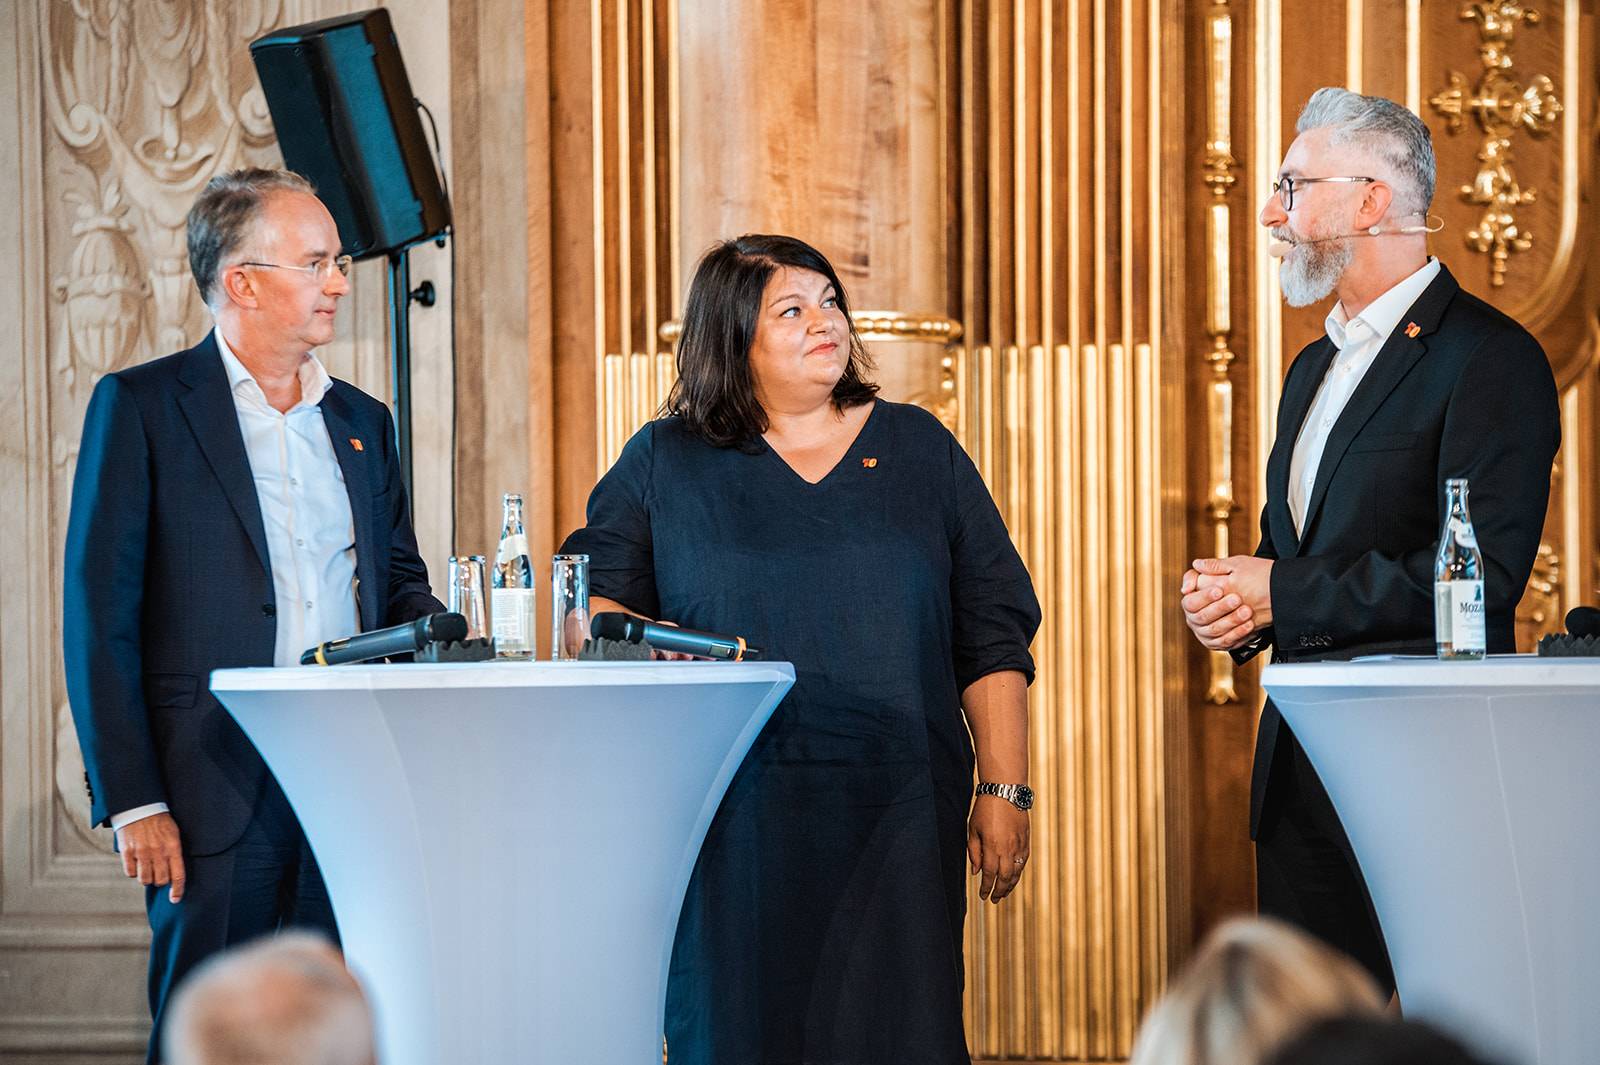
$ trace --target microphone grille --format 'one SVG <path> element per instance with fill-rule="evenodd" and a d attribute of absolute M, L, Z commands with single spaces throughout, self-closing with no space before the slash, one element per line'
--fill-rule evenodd
<path fill-rule="evenodd" d="M 430 619 L 429 633 L 432 640 L 442 642 L 457 642 L 467 639 L 468 626 L 465 618 L 461 613 L 443 612 L 432 615 Z"/>
<path fill-rule="evenodd" d="M 618 641 L 625 641 L 637 639 L 637 635 L 629 630 L 634 627 L 629 623 L 637 620 L 627 613 L 610 611 L 595 614 L 591 621 L 591 634 L 594 638 Z"/>

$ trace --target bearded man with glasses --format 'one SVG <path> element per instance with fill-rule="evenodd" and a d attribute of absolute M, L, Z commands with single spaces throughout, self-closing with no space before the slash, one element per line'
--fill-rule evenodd
<path fill-rule="evenodd" d="M 1433 571 L 1447 478 L 1466 478 L 1485 575 L 1487 644 L 1490 653 L 1514 652 L 1514 616 L 1538 550 L 1560 430 L 1554 375 L 1539 344 L 1523 327 L 1463 289 L 1425 246 L 1436 165 L 1428 129 L 1414 113 L 1386 99 L 1325 87 L 1310 97 L 1260 220 L 1275 239 L 1284 300 L 1301 307 L 1337 294 L 1322 336 L 1299 353 L 1283 382 L 1275 442 L 1268 461 L 1260 544 L 1254 555 L 1196 560 L 1179 589 L 1187 622 L 1205 648 L 1229 653 L 1241 663 L 1270 646 L 1274 661 L 1346 660 L 1373 654 L 1434 654 Z M 1253 773 L 1249 831 L 1256 842 L 1258 903 L 1261 911 L 1296 924 L 1362 961 L 1390 992 L 1395 980 L 1359 866 L 1322 783 L 1270 700 L 1260 720 Z"/>
<path fill-rule="evenodd" d="M 305 178 L 286 171 L 246 169 L 213 178 L 190 211 L 186 233 L 191 270 L 216 325 L 194 348 L 101 378 L 89 402 L 75 474 L 65 554 L 64 661 L 69 698 L 84 758 L 94 824 L 113 829 L 124 872 L 142 883 L 152 934 L 148 989 L 154 1024 L 148 1060 L 157 1062 L 164 1009 L 182 977 L 207 957 L 233 944 L 297 925 L 338 937 L 327 891 L 295 815 L 257 751 L 209 691 L 209 675 L 220 667 L 295 665 L 304 647 L 440 611 L 416 545 L 386 406 L 329 374 L 313 352 L 333 339 L 336 307 L 350 288 L 336 224 Z"/>

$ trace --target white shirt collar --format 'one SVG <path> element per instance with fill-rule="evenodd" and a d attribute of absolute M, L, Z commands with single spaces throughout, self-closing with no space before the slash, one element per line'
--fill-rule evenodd
<path fill-rule="evenodd" d="M 1442 269 L 1437 258 L 1429 257 L 1425 265 L 1387 290 L 1353 318 L 1347 316 L 1341 301 L 1336 303 L 1325 319 L 1325 329 L 1328 336 L 1341 352 L 1348 344 L 1375 338 L 1385 341 L 1399 324 L 1401 319 Z"/>
<path fill-rule="evenodd" d="M 307 352 L 298 368 L 301 398 L 292 410 L 318 405 L 332 385 L 331 377 L 314 354 Z M 236 395 L 241 388 L 252 389 L 265 401 L 264 392 L 254 377 L 231 349 L 219 326 L 212 331 L 229 380 L 230 388 Z"/>

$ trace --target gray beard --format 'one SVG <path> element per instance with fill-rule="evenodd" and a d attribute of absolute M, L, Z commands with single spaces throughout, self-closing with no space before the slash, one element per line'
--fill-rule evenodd
<path fill-rule="evenodd" d="M 1297 245 L 1293 251 L 1280 262 L 1280 285 L 1285 300 L 1291 307 L 1303 307 L 1321 301 L 1330 295 L 1353 259 L 1354 252 L 1349 238 L 1339 240 Z"/>

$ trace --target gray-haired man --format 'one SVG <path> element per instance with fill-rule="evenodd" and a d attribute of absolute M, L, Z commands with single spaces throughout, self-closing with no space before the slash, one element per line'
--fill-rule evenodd
<path fill-rule="evenodd" d="M 1374 653 L 1434 653 L 1433 570 L 1447 478 L 1469 479 L 1474 522 L 1484 559 L 1488 651 L 1514 651 L 1514 613 L 1535 559 L 1546 510 L 1550 470 L 1559 441 L 1559 414 L 1552 372 L 1539 344 L 1521 326 L 1465 291 L 1426 249 L 1427 212 L 1434 192 L 1435 162 L 1428 130 L 1414 113 L 1389 100 L 1326 87 L 1310 97 L 1260 220 L 1280 242 L 1283 296 L 1298 307 L 1338 294 L 1326 321 L 1326 335 L 1305 348 L 1290 367 L 1279 404 L 1278 435 L 1268 462 L 1260 544 L 1254 556 L 1197 560 L 1181 584 L 1186 620 L 1204 645 L 1244 661 L 1271 644 L 1274 661 L 1343 660 Z M 1270 701 L 1261 719 L 1252 784 L 1251 833 L 1256 838 L 1259 909 L 1291 921 L 1357 957 L 1392 991 L 1393 975 L 1359 867 L 1322 783 Z"/>
<path fill-rule="evenodd" d="M 388 412 L 379 401 L 330 376 L 311 351 L 333 339 L 336 305 L 349 288 L 336 225 L 305 179 L 284 171 L 243 170 L 213 178 L 190 211 L 187 242 L 195 281 L 217 325 L 195 348 L 103 377 L 90 400 L 75 477 L 65 556 L 64 658 L 69 697 L 91 787 L 92 819 L 114 829 L 125 873 L 144 884 L 152 933 L 148 992 L 156 1024 L 149 1057 L 158 1061 L 160 1022 L 174 987 L 195 964 L 230 945 L 295 924 L 338 936 L 329 897 L 295 815 L 257 751 L 208 690 L 212 670 L 236 666 L 295 665 L 301 650 L 322 641 L 440 611 L 415 545 Z"/>

